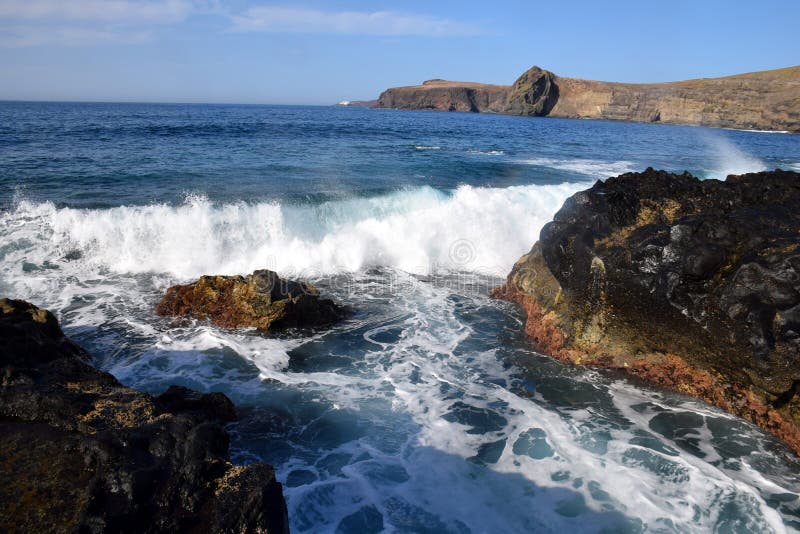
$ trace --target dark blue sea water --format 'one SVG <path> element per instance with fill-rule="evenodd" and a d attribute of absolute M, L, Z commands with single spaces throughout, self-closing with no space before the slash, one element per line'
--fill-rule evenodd
<path fill-rule="evenodd" d="M 240 406 L 241 421 L 231 427 L 235 462 L 272 462 L 285 488 L 293 531 L 298 532 L 649 532 L 782 532 L 800 528 L 800 462 L 784 446 L 754 427 L 686 397 L 643 388 L 609 373 L 566 367 L 532 351 L 520 333 L 521 315 L 514 306 L 487 297 L 567 197 L 599 179 L 652 166 L 710 178 L 776 167 L 800 170 L 800 136 L 659 125 L 325 107 L 20 103 L 0 103 L 0 294 L 31 300 L 56 312 L 68 333 L 93 353 L 96 364 L 132 386 L 156 392 L 175 382 L 205 391 L 224 391 Z M 164 288 L 206 274 L 246 274 L 259 267 L 314 281 L 324 293 L 352 306 L 356 315 L 327 332 L 262 336 L 250 331 L 226 331 L 200 323 L 178 327 L 152 313 Z"/>

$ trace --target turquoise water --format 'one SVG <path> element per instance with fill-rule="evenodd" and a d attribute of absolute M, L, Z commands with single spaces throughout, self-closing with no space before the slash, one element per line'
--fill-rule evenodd
<path fill-rule="evenodd" d="M 685 397 L 644 388 L 610 373 L 566 367 L 532 351 L 520 333 L 522 317 L 516 307 L 485 296 L 536 239 L 541 228 L 569 195 L 604 177 L 652 166 L 710 177 L 777 167 L 800 169 L 800 137 L 790 135 L 637 124 L 322 107 L 0 103 L 0 294 L 28 299 L 57 313 L 69 334 L 95 354 L 96 364 L 133 386 L 156 392 L 173 383 L 227 393 L 240 407 L 242 421 L 232 426 L 234 460 L 273 462 L 284 485 L 294 532 L 579 532 L 781 532 L 800 528 L 800 463 L 785 447 L 756 428 Z M 245 273 L 264 267 L 309 280 L 356 311 L 353 317 L 329 331 L 262 336 L 248 331 L 224 331 L 201 323 L 176 328 L 152 312 L 165 287 L 208 273 Z"/>

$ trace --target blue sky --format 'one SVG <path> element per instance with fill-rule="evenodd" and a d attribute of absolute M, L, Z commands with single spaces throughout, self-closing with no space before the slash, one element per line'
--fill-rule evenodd
<path fill-rule="evenodd" d="M 564 76 L 631 82 L 663 81 L 724 75 L 800 64 L 800 0 L 746 2 L 701 0 L 579 1 L 542 2 L 522 1 L 308 1 L 296 2 L 197 0 L 0 0 L 0 99 L 329 104 L 342 99 L 371 99 L 386 87 L 413 84 L 432 77 L 508 84 L 534 63 Z"/>

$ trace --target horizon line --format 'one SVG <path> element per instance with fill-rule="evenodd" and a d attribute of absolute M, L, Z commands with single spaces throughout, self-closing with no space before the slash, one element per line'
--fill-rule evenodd
<path fill-rule="evenodd" d="M 232 105 L 255 106 L 274 106 L 297 107 L 364 107 L 362 106 L 339 106 L 338 103 L 326 104 L 303 104 L 256 102 L 224 102 L 202 101 L 167 101 L 145 100 L 66 100 L 44 99 L 16 99 L 0 98 L 0 103 L 40 103 L 63 104 L 147 104 L 170 105 Z"/>

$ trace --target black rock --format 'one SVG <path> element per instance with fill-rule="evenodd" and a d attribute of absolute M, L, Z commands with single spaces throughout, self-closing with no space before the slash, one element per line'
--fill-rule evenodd
<path fill-rule="evenodd" d="M 233 466 L 228 460 L 229 439 L 223 425 L 237 417 L 232 403 L 221 393 L 202 394 L 175 385 L 157 398 L 122 386 L 113 376 L 90 367 L 88 353 L 65 337 L 53 315 L 26 302 L 4 299 L 0 301 L 0 477 L 0 531 L 7 532 L 288 532 L 287 512 L 281 488 L 270 465 Z"/>

